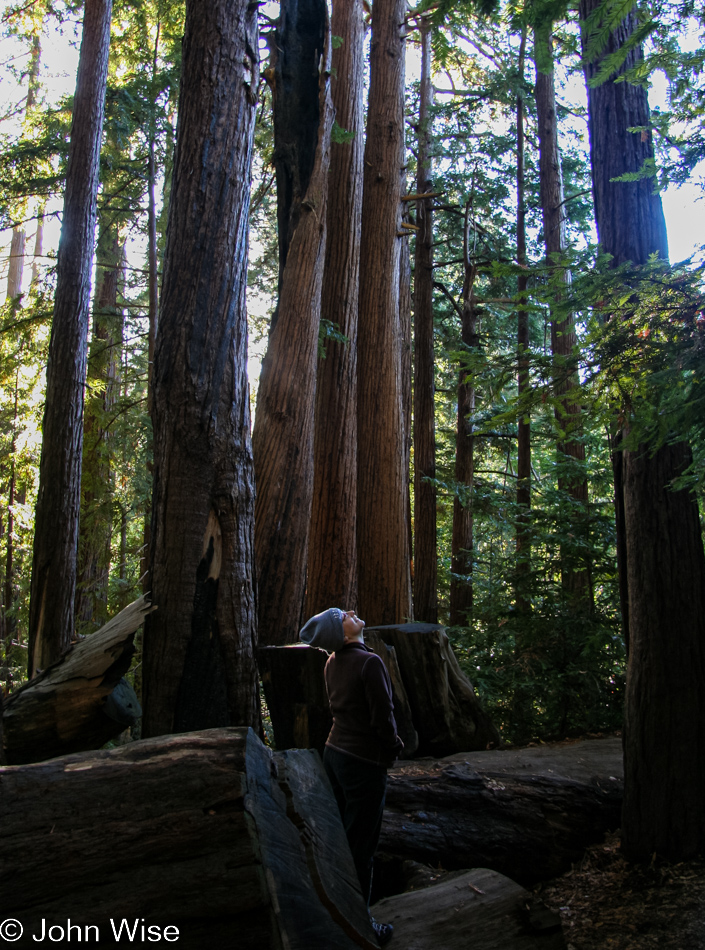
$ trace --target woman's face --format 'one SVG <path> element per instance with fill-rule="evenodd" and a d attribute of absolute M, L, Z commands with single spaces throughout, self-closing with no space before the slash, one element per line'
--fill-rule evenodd
<path fill-rule="evenodd" d="M 365 625 L 364 621 L 358 618 L 353 610 L 348 611 L 344 611 L 343 630 L 346 641 L 357 639 Z"/>

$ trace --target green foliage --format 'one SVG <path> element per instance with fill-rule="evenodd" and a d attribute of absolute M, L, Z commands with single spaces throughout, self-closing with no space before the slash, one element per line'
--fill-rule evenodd
<path fill-rule="evenodd" d="M 339 126 L 336 120 L 334 120 L 331 132 L 331 142 L 335 144 L 349 144 L 354 140 L 356 132 L 346 130 Z"/>

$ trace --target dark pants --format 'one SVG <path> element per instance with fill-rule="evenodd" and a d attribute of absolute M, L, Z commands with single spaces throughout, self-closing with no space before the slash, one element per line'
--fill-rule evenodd
<path fill-rule="evenodd" d="M 363 897 L 369 903 L 372 878 L 372 865 L 380 834 L 384 807 L 387 778 L 387 768 L 369 763 L 326 746 L 324 750 L 323 763 L 334 792 L 360 883 Z"/>

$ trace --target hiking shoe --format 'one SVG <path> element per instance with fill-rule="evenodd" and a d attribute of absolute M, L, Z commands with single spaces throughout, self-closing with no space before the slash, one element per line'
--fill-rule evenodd
<path fill-rule="evenodd" d="M 385 946 L 392 938 L 394 929 L 392 924 L 383 924 L 377 923 L 372 917 L 371 919 L 372 925 L 378 942 L 381 947 Z"/>

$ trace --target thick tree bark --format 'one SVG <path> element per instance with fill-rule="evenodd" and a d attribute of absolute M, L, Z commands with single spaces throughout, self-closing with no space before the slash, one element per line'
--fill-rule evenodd
<path fill-rule="evenodd" d="M 153 410 L 153 368 L 155 347 L 158 324 L 159 289 L 156 202 L 155 198 L 156 176 L 157 172 L 155 155 L 156 139 L 155 114 L 158 104 L 153 100 L 150 121 L 147 170 L 148 234 L 148 355 L 147 386 L 147 403 L 150 416 Z M 142 552 L 140 558 L 140 577 L 144 577 L 144 591 L 148 591 L 151 537 L 151 504 L 147 504 L 144 516 L 144 531 Z M 152 66 L 152 95 L 156 97 L 156 80 L 161 22 L 158 19 Z"/>
<path fill-rule="evenodd" d="M 571 273 L 561 260 L 566 250 L 566 218 L 557 122 L 551 25 L 545 31 L 535 30 L 534 37 L 536 72 L 535 92 L 539 145 L 540 189 L 546 257 L 552 280 L 556 286 L 556 304 L 560 303 L 561 285 L 570 286 Z M 582 408 L 575 394 L 579 384 L 575 357 L 576 337 L 572 313 L 562 317 L 554 312 L 551 319 L 551 349 L 554 360 L 553 383 L 556 425 L 560 434 L 557 449 L 559 468 L 558 489 L 566 492 L 574 501 L 571 517 L 575 530 L 584 518 L 588 497 L 587 479 L 581 469 L 585 459 L 585 448 L 582 439 Z M 562 585 L 567 597 L 580 608 L 593 603 L 588 567 L 564 544 L 561 550 Z"/>
<path fill-rule="evenodd" d="M 91 270 L 95 229 L 99 158 L 107 76 L 112 0 L 86 0 L 67 173 L 63 218 L 57 265 L 57 284 L 47 369 L 47 382 L 38 499 L 36 508 L 29 627 L 29 676 L 53 662 L 68 645 L 73 633 L 83 428 L 82 421 L 86 372 Z"/>
<path fill-rule="evenodd" d="M 433 290 L 433 231 L 432 198 L 416 201 L 418 231 L 416 236 L 414 282 L 414 614 L 417 620 L 432 623 L 438 621 L 437 586 L 436 490 L 433 482 L 436 474 L 435 441 Z M 421 22 L 422 57 L 418 141 L 417 194 L 422 195 L 432 191 L 432 163 L 430 154 L 431 124 L 430 110 L 433 103 L 433 91 L 431 79 L 431 24 L 425 17 Z"/>
<path fill-rule="evenodd" d="M 470 625 L 472 621 L 473 597 L 472 574 L 473 570 L 474 524 L 472 501 L 474 477 L 474 439 L 472 418 L 475 412 L 475 393 L 474 382 L 468 375 L 467 367 L 461 365 L 458 382 L 458 399 L 455 466 L 456 491 L 454 496 L 451 559 L 450 608 L 450 625 Z M 463 345 L 468 351 L 477 347 L 479 342 L 479 315 L 474 292 L 474 285 L 477 269 L 471 260 L 470 247 L 470 236 L 472 203 L 470 199 L 466 205 L 463 238 L 464 274 L 461 322 L 461 338 Z"/>
<path fill-rule="evenodd" d="M 625 794 L 622 819 L 623 849 L 632 856 L 643 858 L 655 853 L 679 861 L 700 852 L 705 846 L 705 703 L 701 684 L 705 678 L 705 562 L 696 497 L 688 490 L 673 491 L 671 484 L 692 460 L 688 445 L 668 443 L 655 451 L 647 446 L 615 453 L 618 529 L 623 547 L 623 615 L 627 621 L 629 649 L 624 732 Z M 661 202 L 650 179 L 615 183 L 614 178 L 640 169 L 646 159 L 654 157 L 650 132 L 628 132 L 629 127 L 649 127 L 647 89 L 616 80 L 619 74 L 588 90 L 590 142 L 596 217 L 601 248 L 612 255 L 614 263 L 644 264 L 652 253 L 667 257 L 667 241 Z M 604 56 L 625 44 L 636 26 L 636 14 L 631 13 L 611 35 Z M 580 6 L 584 49 L 588 50 L 585 22 L 599 0 L 583 0 Z M 642 52 L 637 48 L 629 54 L 620 74 L 638 62 Z M 600 58 L 585 67 L 588 83 L 600 66 Z"/>
<path fill-rule="evenodd" d="M 518 307 L 517 316 L 518 394 L 520 408 L 518 423 L 517 472 L 516 579 L 516 605 L 519 612 L 527 612 L 530 608 L 527 589 L 531 567 L 530 515 L 531 511 L 531 453 L 530 412 L 527 404 L 531 387 L 529 374 L 530 358 L 529 312 L 526 306 L 526 295 L 528 286 L 526 236 L 525 177 L 524 89 L 524 60 L 526 40 L 526 26 L 522 32 L 519 56 L 519 84 L 516 104 L 517 126 L 517 263 L 520 270 L 517 282 Z"/>
<path fill-rule="evenodd" d="M 326 357 L 318 360 L 314 446 L 314 481 L 306 597 L 306 616 L 310 616 L 334 604 L 346 609 L 357 609 L 357 336 L 359 285 L 359 260 L 364 141 L 363 112 L 363 57 L 364 29 L 362 0 L 338 0 L 334 3 L 331 26 L 332 35 L 343 37 L 343 43 L 332 54 L 333 71 L 332 98 L 338 126 L 355 135 L 351 142 L 332 144 L 330 161 L 326 252 L 320 316 L 338 327 L 349 343 L 326 343 Z"/>
<path fill-rule="evenodd" d="M 80 516 L 75 613 L 77 626 L 82 633 L 90 632 L 107 620 L 108 585 L 110 568 L 113 510 L 113 496 L 110 474 L 111 467 L 109 431 L 106 427 L 106 414 L 117 398 L 120 345 L 122 340 L 122 314 L 117 305 L 118 288 L 122 250 L 116 226 L 106 223 L 100 225 L 97 246 L 97 272 L 93 319 L 93 331 L 89 349 L 87 375 L 87 395 L 84 411 L 84 438 L 82 468 L 82 508 Z"/>
<path fill-rule="evenodd" d="M 206 5 L 190 1 L 187 5 L 176 151 L 167 237 L 161 311 L 154 366 L 154 476 L 151 587 L 158 611 L 146 624 L 144 641 L 143 734 L 154 735 L 218 725 L 258 723 L 254 570 L 254 488 L 246 362 L 247 337 L 245 301 L 250 170 L 258 78 L 256 9 L 244 0 L 214 0 Z"/>
<path fill-rule="evenodd" d="M 259 383 L 253 439 L 257 490 L 255 536 L 259 594 L 259 627 L 261 643 L 277 644 L 297 640 L 304 605 L 313 485 L 313 449 L 317 355 L 326 235 L 327 193 L 332 113 L 330 94 L 330 29 L 323 0 L 282 3 L 274 70 L 275 162 L 277 168 L 280 251 L 280 291 Z"/>
<path fill-rule="evenodd" d="M 373 6 L 370 63 L 370 86 L 365 157 L 361 246 L 358 384 L 358 526 L 359 612 L 371 623 L 400 622 L 412 616 L 405 465 L 399 290 L 401 168 L 403 164 L 404 19 L 406 10 L 405 0 L 377 0 Z"/>

